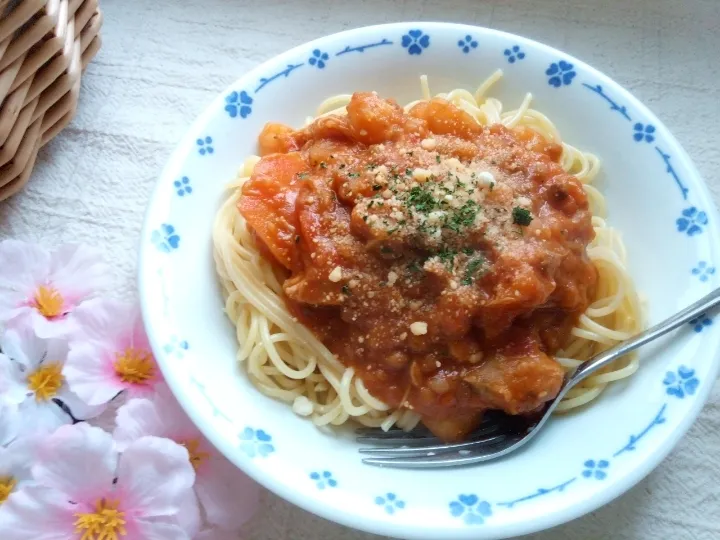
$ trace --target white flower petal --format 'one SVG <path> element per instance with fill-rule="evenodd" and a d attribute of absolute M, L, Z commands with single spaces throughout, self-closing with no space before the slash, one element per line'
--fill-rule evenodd
<path fill-rule="evenodd" d="M 56 249 L 51 255 L 51 260 L 49 276 L 51 282 L 62 295 L 66 303 L 76 307 L 81 301 L 94 297 L 103 288 L 109 285 L 109 269 L 98 251 L 85 245 L 67 244 Z"/>
<path fill-rule="evenodd" d="M 11 444 L 4 448 L 0 447 L 0 477 L 5 476 L 12 476 L 18 483 L 15 489 L 22 487 L 24 483 L 28 482 L 32 479 L 31 472 L 32 466 L 35 461 L 40 437 L 31 436 L 18 438 Z"/>
<path fill-rule="evenodd" d="M 146 332 L 139 305 L 137 305 L 132 316 L 131 341 L 131 346 L 138 349 L 142 349 L 151 350 L 150 344 Z"/>
<path fill-rule="evenodd" d="M 81 342 L 74 340 L 70 342 L 70 351 L 63 372 L 70 390 L 76 394 L 80 399 L 89 405 L 95 406 L 104 404 L 108 402 L 124 389 L 124 385 L 117 378 L 112 367 L 112 352 L 102 347 L 99 343 Z"/>
<path fill-rule="evenodd" d="M 181 446 L 169 440 L 155 437 L 144 437 L 130 444 L 122 454 L 119 465 L 117 487 L 125 496 L 125 504 L 137 516 L 147 518 L 162 516 L 175 516 L 180 508 L 180 497 L 190 489 L 195 479 L 194 471 L 189 461 L 187 450 Z"/>
<path fill-rule="evenodd" d="M 6 355 L 25 368 L 27 372 L 31 372 L 35 370 L 44 358 L 47 350 L 46 341 L 37 337 L 27 318 L 23 318 L 22 323 L 14 325 L 6 331 L 0 339 L 0 347 Z"/>
<path fill-rule="evenodd" d="M 119 343 L 119 336 L 130 334 L 133 322 L 130 316 L 134 307 L 129 303 L 110 298 L 95 298 L 82 303 L 74 310 L 73 315 L 78 327 L 71 343 L 71 349 L 75 340 L 84 341 L 90 340 L 99 342 L 107 349 L 114 351 L 121 350 L 123 344 Z"/>
<path fill-rule="evenodd" d="M 158 385 L 153 400 L 159 415 L 163 420 L 166 436 L 174 440 L 187 440 L 202 437 L 201 433 L 179 404 L 167 385 L 163 383 Z"/>
<path fill-rule="evenodd" d="M 193 490 L 191 489 L 181 496 L 180 509 L 177 515 L 177 520 L 181 528 L 187 533 L 190 538 L 194 538 L 199 532 L 201 524 L 201 518 L 198 500 Z"/>
<path fill-rule="evenodd" d="M 65 540 L 77 538 L 74 525 L 76 508 L 61 497 L 59 493 L 41 486 L 29 486 L 21 490 L 13 493 L 0 508 L 0 538 L 16 540 Z"/>
<path fill-rule="evenodd" d="M 61 426 L 72 423 L 72 418 L 62 411 L 61 407 L 52 401 L 37 401 L 33 396 L 23 402 L 18 408 L 18 414 L 20 426 L 19 431 L 21 436 L 43 435 L 52 433 Z"/>
<path fill-rule="evenodd" d="M 43 441 L 38 450 L 38 461 L 33 467 L 33 476 L 41 484 L 57 490 L 67 495 L 69 499 L 77 502 L 94 501 L 108 493 L 112 486 L 117 463 L 117 455 L 111 435 L 98 428 L 92 427 L 84 423 L 71 426 L 63 426 Z"/>
<path fill-rule="evenodd" d="M 159 415 L 154 403 L 147 399 L 131 399 L 118 409 L 116 419 L 116 427 L 113 433 L 113 436 L 121 452 L 133 442 L 143 437 L 148 436 L 166 437 L 166 431 L 164 427 L 164 423 L 165 419 Z"/>
<path fill-rule="evenodd" d="M 107 406 L 106 404 L 90 406 L 86 403 L 70 390 L 68 384 L 64 382 L 56 397 L 67 407 L 74 418 L 78 420 L 87 420 L 95 418 L 101 414 L 106 410 Z"/>
<path fill-rule="evenodd" d="M 72 315 L 68 315 L 51 319 L 45 318 L 38 310 L 33 308 L 29 311 L 33 327 L 37 335 L 42 338 L 65 338 L 76 332 L 77 326 L 75 319 Z"/>
<path fill-rule="evenodd" d="M 6 445 L 15 439 L 20 432 L 20 417 L 17 410 L 17 405 L 1 401 L 0 402 L 0 451 L 3 445 Z M 0 458 L 0 468 L 2 463 Z M 0 477 L 2 474 L 1 469 L 0 471 Z"/>
<path fill-rule="evenodd" d="M 226 530 L 233 530 L 237 529 L 254 515 L 259 505 L 259 486 L 220 454 L 216 452 L 205 465 L 205 470 L 201 467 L 198 472 L 195 487 L 196 492 L 203 508 L 208 522 Z"/>
<path fill-rule="evenodd" d="M 180 525 L 165 521 L 149 520 L 137 520 L 134 524 L 134 529 L 136 529 L 137 537 L 131 539 L 133 540 L 165 540 L 192 540 L 190 534 Z"/>
<path fill-rule="evenodd" d="M 4 402 L 13 405 L 18 405 L 26 399 L 29 391 L 27 384 L 26 376 L 21 372 L 18 364 L 14 362 L 6 355 L 0 353 L 0 399 Z"/>
<path fill-rule="evenodd" d="M 39 246 L 16 240 L 11 239 L 0 242 L 0 298 L 8 291 L 20 292 L 24 295 L 29 295 L 33 292 L 36 285 L 46 282 L 50 267 L 50 254 Z"/>

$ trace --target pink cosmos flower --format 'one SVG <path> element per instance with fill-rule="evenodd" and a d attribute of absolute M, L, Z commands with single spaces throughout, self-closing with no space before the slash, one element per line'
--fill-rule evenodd
<path fill-rule="evenodd" d="M 14 493 L 3 506 L 0 516 L 0 538 L 19 540 L 189 540 L 194 532 L 186 529 L 179 516 L 194 480 L 194 472 L 185 449 L 171 441 L 154 437 L 143 437 L 128 446 L 120 457 L 111 436 L 100 429 L 83 423 L 60 428 L 40 444 L 37 459 L 31 470 L 36 483 Z"/>
<path fill-rule="evenodd" d="M 15 324 L 0 336 L 0 347 L 5 354 L 0 355 L 0 398 L 5 402 L 8 409 L 3 415 L 0 424 L 7 424 L 8 428 L 0 428 L 0 432 L 6 429 L 13 429 L 16 436 L 51 432 L 61 425 L 71 423 L 73 419 L 66 411 L 70 411 L 76 419 L 89 419 L 100 413 L 101 409 L 97 407 L 90 407 L 80 400 L 69 388 L 64 376 L 64 367 L 68 351 L 67 342 L 61 339 L 47 339 L 39 338 L 29 323 L 29 316 L 19 319 L 27 324 Z M 64 410 L 57 400 L 65 406 Z"/>
<path fill-rule="evenodd" d="M 70 388 L 88 405 L 103 405 L 125 390 L 131 397 L 152 395 L 157 384 L 163 380 L 150 347 L 144 328 L 139 308 L 131 304 L 111 299 L 95 299 L 85 303 L 76 310 L 75 319 L 82 330 L 72 335 L 65 372 Z"/>
<path fill-rule="evenodd" d="M 159 387 L 153 400 L 143 399 L 132 399 L 118 409 L 114 438 L 121 449 L 141 437 L 152 435 L 168 438 L 188 448 L 189 458 L 196 472 L 195 491 L 203 509 L 208 522 L 225 530 L 234 530 L 238 528 L 252 516 L 257 509 L 259 490 L 258 486 L 227 460 L 206 440 L 181 408 L 165 385 Z"/>
<path fill-rule="evenodd" d="M 66 244 L 50 252 L 39 246 L 16 240 L 0 241 L 0 325 L 25 314 L 30 315 L 32 325 L 40 337 L 55 337 L 68 334 L 75 327 L 72 315 L 77 307 L 85 300 L 94 297 L 96 291 L 105 285 L 108 277 L 108 269 L 96 251 L 86 246 Z"/>

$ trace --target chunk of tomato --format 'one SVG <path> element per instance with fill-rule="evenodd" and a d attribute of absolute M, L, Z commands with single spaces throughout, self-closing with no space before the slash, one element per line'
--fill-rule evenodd
<path fill-rule="evenodd" d="M 300 174 L 307 171 L 307 165 L 298 153 L 272 154 L 264 157 L 257 163 L 251 176 L 242 187 L 242 195 L 238 203 L 238 209 L 252 229 L 280 264 L 289 269 L 297 269 L 300 262 L 296 241 L 299 227 L 296 209 L 296 202 L 300 186 Z"/>

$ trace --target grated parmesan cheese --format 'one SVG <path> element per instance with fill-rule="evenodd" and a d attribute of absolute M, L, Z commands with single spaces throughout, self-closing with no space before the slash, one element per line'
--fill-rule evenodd
<path fill-rule="evenodd" d="M 411 324 L 410 327 L 412 334 L 418 336 L 427 334 L 427 330 L 428 326 L 426 322 L 416 321 Z"/>
<path fill-rule="evenodd" d="M 335 283 L 339 282 L 342 278 L 342 270 L 340 266 L 336 266 L 331 272 L 328 276 L 330 281 Z"/>

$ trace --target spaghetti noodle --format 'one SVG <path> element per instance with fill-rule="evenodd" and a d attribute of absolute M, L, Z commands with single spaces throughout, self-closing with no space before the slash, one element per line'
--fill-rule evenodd
<path fill-rule="evenodd" d="M 217 215 L 213 232 L 215 262 L 226 299 L 225 311 L 235 326 L 238 344 L 237 360 L 245 369 L 252 383 L 264 394 L 291 404 L 297 414 L 310 417 L 317 426 L 343 424 L 351 418 L 366 426 L 413 428 L 421 418 L 412 410 L 403 406 L 393 409 L 371 394 L 353 368 L 345 365 L 301 322 L 287 309 L 282 284 L 286 276 L 263 257 L 245 219 L 237 209 L 242 186 L 251 175 L 260 158 L 252 155 L 246 159 L 237 179 L 228 186 L 230 193 Z M 602 193 L 592 184 L 600 168 L 599 158 L 561 141 L 558 130 L 545 115 L 531 108 L 532 96 L 528 93 L 519 108 L 504 112 L 502 102 L 485 94 L 503 75 L 498 69 L 473 94 L 462 88 L 438 95 L 469 114 L 482 126 L 501 124 L 509 128 L 529 127 L 549 141 L 562 144 L 561 167 L 581 182 L 589 201 L 595 237 L 587 248 L 587 255 L 597 271 L 598 279 L 592 301 L 571 332 L 571 339 L 554 355 L 564 370 L 571 370 L 590 357 L 641 330 L 644 324 L 639 298 L 626 266 L 626 251 L 619 233 L 605 222 L 606 204 Z M 637 356 L 629 355 L 570 391 L 558 408 L 559 412 L 576 408 L 593 400 L 612 382 L 632 375 L 638 368 Z M 351 95 L 338 95 L 325 100 L 319 107 L 317 117 L 308 119 L 308 124 L 323 116 L 345 114 Z M 427 77 L 421 78 L 422 99 L 405 105 L 405 111 L 431 98 Z"/>

